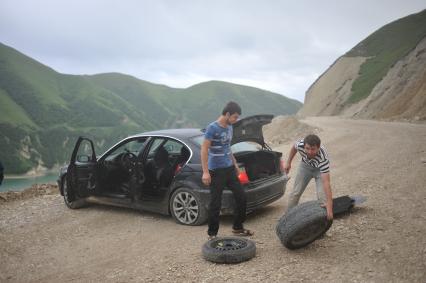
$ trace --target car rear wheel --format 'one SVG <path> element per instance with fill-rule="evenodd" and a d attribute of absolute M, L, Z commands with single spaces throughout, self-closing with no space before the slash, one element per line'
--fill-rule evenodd
<path fill-rule="evenodd" d="M 67 207 L 73 209 L 77 209 L 82 207 L 86 205 L 86 202 L 82 199 L 78 198 L 73 190 L 69 185 L 68 187 L 68 182 L 66 176 L 64 176 L 62 182 L 62 189 L 63 193 L 64 201 Z"/>
<path fill-rule="evenodd" d="M 207 211 L 204 205 L 200 201 L 199 197 L 191 190 L 187 188 L 178 188 L 172 195 L 170 199 L 170 213 L 177 223 L 185 225 L 190 225 L 194 226 L 197 225 L 201 225 L 205 223 L 207 219 Z"/>

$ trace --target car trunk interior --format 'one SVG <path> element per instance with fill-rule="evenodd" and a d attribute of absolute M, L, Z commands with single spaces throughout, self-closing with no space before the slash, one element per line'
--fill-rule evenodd
<path fill-rule="evenodd" d="M 254 181 L 274 175 L 280 173 L 280 159 L 282 154 L 278 152 L 265 150 L 253 152 L 245 152 L 239 153 L 234 155 L 239 165 L 244 167 L 250 181 Z"/>

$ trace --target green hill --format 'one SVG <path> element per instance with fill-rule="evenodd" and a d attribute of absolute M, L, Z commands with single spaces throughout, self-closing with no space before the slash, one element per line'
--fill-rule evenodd
<path fill-rule="evenodd" d="M 4 165 L 8 174 L 25 172 L 40 165 L 50 168 L 56 164 L 61 164 L 67 161 L 76 139 L 80 134 L 95 139 L 97 153 L 101 152 L 123 137 L 148 130 L 177 127 L 204 127 L 209 122 L 217 117 L 226 101 L 233 100 L 241 104 L 244 116 L 263 113 L 269 113 L 277 115 L 294 114 L 301 108 L 302 104 L 278 94 L 256 88 L 216 81 L 201 83 L 185 89 L 173 88 L 140 80 L 132 76 L 116 73 L 99 74 L 90 76 L 61 74 L 52 69 L 5 45 L 0 44 L 0 159 Z"/>

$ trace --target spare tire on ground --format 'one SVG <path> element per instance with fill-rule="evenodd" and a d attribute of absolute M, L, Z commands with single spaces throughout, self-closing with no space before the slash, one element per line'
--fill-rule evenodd
<path fill-rule="evenodd" d="M 276 227 L 276 232 L 283 245 L 289 249 L 297 249 L 306 246 L 320 237 L 331 227 L 332 221 L 328 221 L 327 218 L 326 209 L 321 206 L 319 201 L 310 201 L 301 204 L 291 209 L 284 215 L 280 219 Z"/>
<path fill-rule="evenodd" d="M 246 261 L 254 257 L 256 252 L 256 247 L 254 242 L 250 240 L 244 238 L 234 237 L 218 237 L 208 241 L 203 245 L 202 250 L 202 254 L 205 259 L 217 263 L 237 263 L 241 262 Z"/>

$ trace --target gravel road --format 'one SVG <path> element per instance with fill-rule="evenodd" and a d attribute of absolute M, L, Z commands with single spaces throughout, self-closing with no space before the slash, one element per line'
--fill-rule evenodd
<path fill-rule="evenodd" d="M 0 282 L 55 282 L 86 281 L 121 282 L 168 282 L 172 281 L 197 282 L 290 282 L 294 281 L 365 282 L 426 282 L 426 124 L 352 120 L 334 117 L 308 118 L 302 121 L 318 130 L 331 158 L 332 189 L 335 196 L 361 194 L 368 198 L 367 203 L 349 215 L 336 219 L 326 236 L 303 249 L 291 251 L 282 246 L 274 233 L 277 221 L 286 209 L 286 197 L 248 216 L 246 226 L 257 233 L 252 237 L 257 246 L 257 256 L 253 259 L 242 264 L 223 265 L 206 262 L 201 256 L 201 246 L 206 240 L 206 226 L 189 227 L 176 224 L 171 218 L 127 209 L 96 205 L 77 210 L 67 209 L 58 193 L 52 192 L 25 198 L 0 202 Z M 219 235 L 231 235 L 231 217 L 222 217 Z M 315 192 L 312 182 L 301 201 L 314 200 Z M 287 155 L 291 143 L 287 142 L 274 148 Z M 299 160 L 295 160 L 290 174 L 293 178 Z M 292 188 L 293 183 L 290 179 L 288 190 Z"/>

